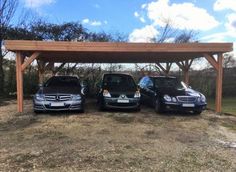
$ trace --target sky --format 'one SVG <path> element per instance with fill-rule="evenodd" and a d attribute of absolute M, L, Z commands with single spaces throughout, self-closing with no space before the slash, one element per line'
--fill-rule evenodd
<path fill-rule="evenodd" d="M 234 51 L 236 55 L 236 0 L 20 0 L 19 8 L 16 14 L 20 17 L 20 11 L 24 10 L 29 11 L 50 22 L 59 23 L 74 21 L 80 22 L 91 31 L 99 32 L 102 31 L 113 33 L 118 32 L 127 35 L 130 42 L 152 42 L 152 38 L 160 36 L 160 28 L 166 24 L 166 20 L 170 22 L 173 28 L 180 30 L 194 30 L 197 34 L 197 39 L 201 42 L 234 42 Z"/>

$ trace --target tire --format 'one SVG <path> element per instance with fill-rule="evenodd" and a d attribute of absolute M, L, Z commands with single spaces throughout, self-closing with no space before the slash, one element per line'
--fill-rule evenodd
<path fill-rule="evenodd" d="M 99 111 L 104 111 L 105 109 L 104 105 L 100 99 L 98 102 L 98 107 Z"/>
<path fill-rule="evenodd" d="M 140 106 L 134 109 L 136 112 L 140 112 L 141 109 Z"/>
<path fill-rule="evenodd" d="M 82 109 L 78 112 L 83 113 L 86 111 L 83 109 Z"/>
<path fill-rule="evenodd" d="M 35 115 L 41 114 L 42 112 L 43 111 L 34 110 Z"/>
<path fill-rule="evenodd" d="M 202 110 L 195 110 L 192 112 L 196 115 L 200 115 L 202 112 Z"/>
<path fill-rule="evenodd" d="M 156 113 L 161 113 L 164 111 L 162 109 L 160 100 L 157 98 L 156 97 L 154 104 L 154 108 Z"/>

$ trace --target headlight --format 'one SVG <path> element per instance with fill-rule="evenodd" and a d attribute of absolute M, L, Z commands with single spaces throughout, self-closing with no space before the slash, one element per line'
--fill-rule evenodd
<path fill-rule="evenodd" d="M 172 97 L 172 102 L 177 102 L 177 99 L 174 97 Z"/>
<path fill-rule="evenodd" d="M 108 90 L 104 90 L 103 92 L 103 96 L 106 97 L 111 97 L 111 95 Z"/>
<path fill-rule="evenodd" d="M 81 94 L 85 95 L 85 88 L 82 88 L 81 90 Z"/>
<path fill-rule="evenodd" d="M 170 102 L 172 100 L 170 96 L 168 95 L 164 95 L 164 97 L 165 101 Z"/>
<path fill-rule="evenodd" d="M 44 101 L 44 96 L 41 94 L 36 94 L 35 97 L 36 100 L 40 101 Z"/>
<path fill-rule="evenodd" d="M 201 102 L 206 102 L 206 97 L 203 95 L 201 95 Z"/>
<path fill-rule="evenodd" d="M 76 101 L 81 100 L 81 96 L 79 95 L 73 95 L 72 100 Z"/>
<path fill-rule="evenodd" d="M 136 91 L 134 95 L 134 98 L 140 98 L 141 96 L 140 91 Z"/>

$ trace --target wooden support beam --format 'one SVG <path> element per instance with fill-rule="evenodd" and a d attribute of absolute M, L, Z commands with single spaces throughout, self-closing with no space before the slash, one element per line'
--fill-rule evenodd
<path fill-rule="evenodd" d="M 46 67 L 45 65 L 45 70 L 53 70 L 54 66 L 54 62 L 50 62 L 48 63 L 47 63 Z"/>
<path fill-rule="evenodd" d="M 184 73 L 184 81 L 186 85 L 189 85 L 189 70 L 185 70 L 183 71 Z"/>
<path fill-rule="evenodd" d="M 159 68 L 163 71 L 166 76 L 168 76 L 170 71 L 171 65 L 172 67 L 172 63 L 166 63 L 166 68 L 159 63 L 156 63 Z"/>
<path fill-rule="evenodd" d="M 39 84 L 43 84 L 44 80 L 45 65 L 45 62 L 41 61 L 37 61 L 38 63 L 38 75 L 39 79 L 38 82 Z"/>
<path fill-rule="evenodd" d="M 222 88 L 223 72 L 223 55 L 224 54 L 220 53 L 217 55 L 217 59 L 215 59 L 212 55 L 206 54 L 204 54 L 205 57 L 208 61 L 213 67 L 216 71 L 217 72 L 216 83 L 216 95 L 215 106 L 215 110 L 218 114 L 219 113 L 222 111 Z"/>
<path fill-rule="evenodd" d="M 71 69 L 72 71 L 77 67 L 78 63 L 76 63 Z"/>
<path fill-rule="evenodd" d="M 193 60 L 194 59 L 189 59 L 191 60 L 180 61 L 182 62 L 176 62 L 176 63 L 183 72 L 184 76 L 184 81 L 188 86 L 189 84 L 189 70 L 192 64 Z"/>
<path fill-rule="evenodd" d="M 218 66 L 217 62 L 214 57 L 208 54 L 204 54 L 204 56 L 207 60 L 214 68 L 216 70 L 218 70 Z"/>
<path fill-rule="evenodd" d="M 184 70 L 184 65 L 182 63 L 178 62 L 176 62 L 176 63 L 181 70 Z"/>
<path fill-rule="evenodd" d="M 222 88 L 223 72 L 223 54 L 221 53 L 219 54 L 218 55 L 217 60 L 218 68 L 217 72 L 216 87 L 216 112 L 219 113 L 222 111 Z"/>
<path fill-rule="evenodd" d="M 21 70 L 22 64 L 24 60 L 24 58 L 20 52 L 16 52 L 16 75 L 17 91 L 17 108 L 18 112 L 23 112 L 23 71 Z"/>
<path fill-rule="evenodd" d="M 23 72 L 27 67 L 29 65 L 40 55 L 40 52 L 35 52 L 22 64 L 21 69 Z"/>
<path fill-rule="evenodd" d="M 62 63 L 58 68 L 53 71 L 53 75 L 57 75 L 55 74 L 57 73 L 64 67 L 66 63 Z"/>

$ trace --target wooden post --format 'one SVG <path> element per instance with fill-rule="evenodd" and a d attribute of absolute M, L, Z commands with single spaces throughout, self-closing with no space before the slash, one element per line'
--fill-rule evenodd
<path fill-rule="evenodd" d="M 180 62 L 176 62 L 176 63 L 179 67 L 180 68 L 182 69 L 184 76 L 184 81 L 186 85 L 189 85 L 189 70 L 192 64 L 193 60 L 194 59 L 189 59 L 191 60 L 186 60 L 181 62 L 180 64 Z"/>
<path fill-rule="evenodd" d="M 184 75 L 184 81 L 186 85 L 189 85 L 189 69 L 185 69 L 184 71 L 183 69 Z"/>
<path fill-rule="evenodd" d="M 38 61 L 38 75 L 39 79 L 38 83 L 41 84 L 43 84 L 44 80 L 45 65 L 46 64 L 42 61 Z"/>
<path fill-rule="evenodd" d="M 23 112 L 23 71 L 21 70 L 24 59 L 21 53 L 20 52 L 16 52 L 16 74 L 17 90 L 17 108 L 18 112 Z"/>
<path fill-rule="evenodd" d="M 216 87 L 216 112 L 219 113 L 222 111 L 222 88 L 223 72 L 223 54 L 221 53 L 217 55 L 219 56 L 217 58 L 218 68 L 217 72 Z"/>
<path fill-rule="evenodd" d="M 222 111 L 222 89 L 223 73 L 223 54 L 221 53 L 220 52 L 217 56 L 217 61 L 212 55 L 206 54 L 204 54 L 205 57 L 212 66 L 213 66 L 217 73 L 216 84 L 216 95 L 215 106 L 215 110 L 218 114 L 219 113 Z"/>

